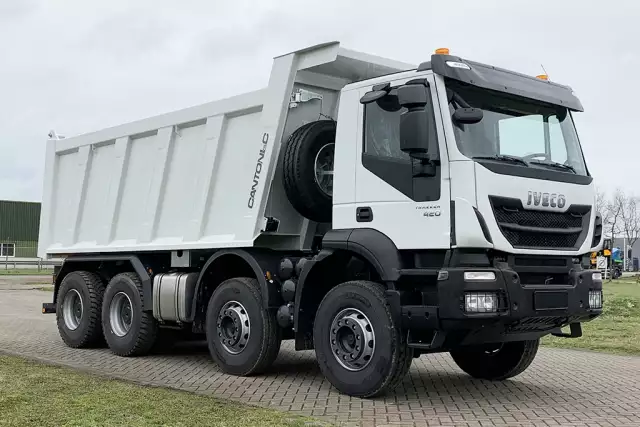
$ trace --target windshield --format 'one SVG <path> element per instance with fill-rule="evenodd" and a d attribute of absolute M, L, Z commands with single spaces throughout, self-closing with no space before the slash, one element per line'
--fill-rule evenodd
<path fill-rule="evenodd" d="M 524 160 L 521 167 L 553 167 L 562 172 L 583 175 L 588 175 L 571 115 L 566 108 L 539 103 L 523 98 L 461 84 L 455 81 L 448 81 L 447 86 L 472 107 L 482 109 L 483 117 L 479 123 L 459 125 L 454 123 L 454 131 L 459 150 L 466 156 L 472 158 L 485 158 L 516 157 Z M 455 109 L 450 103 L 450 111 L 453 115 Z"/>

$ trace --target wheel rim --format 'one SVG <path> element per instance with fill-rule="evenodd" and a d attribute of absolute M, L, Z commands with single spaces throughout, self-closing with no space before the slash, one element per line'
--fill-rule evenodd
<path fill-rule="evenodd" d="M 111 328 L 114 334 L 120 337 L 125 336 L 130 331 L 133 321 L 133 313 L 131 300 L 127 294 L 123 292 L 119 292 L 112 299 L 109 312 Z"/>
<path fill-rule="evenodd" d="M 315 180 L 320 189 L 328 196 L 332 196 L 334 168 L 334 152 L 335 144 L 332 142 L 323 146 L 318 152 L 315 158 L 314 165 Z"/>
<path fill-rule="evenodd" d="M 71 330 L 74 330 L 78 328 L 82 318 L 83 310 L 83 304 L 82 299 L 78 291 L 74 289 L 70 289 L 64 297 L 62 309 L 64 322 L 66 327 Z"/>
<path fill-rule="evenodd" d="M 346 369 L 350 371 L 359 371 L 365 368 L 370 363 L 375 350 L 375 334 L 371 323 L 365 314 L 358 310 L 353 308 L 349 308 L 341 311 L 333 319 L 329 333 L 332 353 L 338 362 Z"/>
<path fill-rule="evenodd" d="M 222 345 L 226 351 L 232 354 L 239 354 L 245 349 L 250 336 L 250 321 L 247 311 L 243 305 L 236 301 L 230 301 L 225 304 L 219 312 L 217 320 L 217 332 Z"/>

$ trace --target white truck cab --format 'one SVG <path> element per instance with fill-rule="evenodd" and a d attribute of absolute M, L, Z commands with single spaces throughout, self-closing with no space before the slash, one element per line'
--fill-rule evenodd
<path fill-rule="evenodd" d="M 42 256 L 65 256 L 64 265 L 56 272 L 54 301 L 42 305 L 45 313 L 56 313 L 61 338 L 71 347 L 85 347 L 104 337 L 112 352 L 126 357 L 147 354 L 164 328 L 205 335 L 213 359 L 227 374 L 246 375 L 262 373 L 276 358 L 282 339 L 293 339 L 297 350 L 314 349 L 322 372 L 339 391 L 367 398 L 394 388 L 409 370 L 412 359 L 426 353 L 449 351 L 462 370 L 478 378 L 501 380 L 520 374 L 533 361 L 541 337 L 551 334 L 568 338 L 582 336 L 581 324 L 602 313 L 602 276 L 589 268 L 589 254 L 602 246 L 602 222 L 595 208 L 595 192 L 571 115 L 583 108 L 569 86 L 452 56 L 443 48 L 418 67 L 344 49 L 337 43 L 328 43 L 276 57 L 267 89 L 68 139 L 53 139 L 48 143 L 40 240 Z"/>
<path fill-rule="evenodd" d="M 505 252 L 547 255 L 551 249 L 555 255 L 580 255 L 591 250 L 595 216 L 584 210 L 593 205 L 595 191 L 585 163 L 570 111 L 580 111 L 582 107 L 569 88 L 540 79 L 486 66 L 440 54 L 435 60 L 452 69 L 452 73 L 435 74 L 430 62 L 420 66 L 419 70 L 351 84 L 342 91 L 336 143 L 336 159 L 333 228 L 375 228 L 390 237 L 399 249 L 425 249 L 425 241 L 429 242 L 428 249 L 469 248 L 489 248 Z M 428 102 L 425 107 L 428 126 L 422 140 L 429 142 L 420 155 L 428 154 L 422 166 L 401 148 L 400 120 L 404 111 L 397 100 L 397 88 L 423 78 Z M 482 120 L 473 124 L 456 123 L 452 117 L 457 108 L 452 93 L 471 104 L 481 114 Z M 529 219 L 531 229 L 509 227 L 509 219 L 493 210 L 503 211 L 504 204 L 534 211 Z M 363 104 L 354 101 L 375 91 L 382 85 L 389 85 L 388 94 L 380 98 L 396 104 L 387 109 L 380 101 Z M 577 221 L 574 215 L 572 234 L 553 229 L 562 228 L 560 213 L 579 215 L 587 222 Z M 512 87 L 500 83 L 502 92 L 496 91 L 486 77 L 487 70 L 493 71 L 496 82 L 510 78 L 518 83 Z M 364 209 L 373 213 L 366 221 L 352 214 L 356 209 Z M 528 89 L 538 100 L 524 98 L 520 95 Z M 461 79 L 485 81 L 484 85 L 474 86 Z M 418 176 L 419 168 L 431 164 L 433 169 Z M 545 97 L 543 91 L 554 92 L 558 99 Z"/>

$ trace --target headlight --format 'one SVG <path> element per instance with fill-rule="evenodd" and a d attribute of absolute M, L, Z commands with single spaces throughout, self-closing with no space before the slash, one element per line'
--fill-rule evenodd
<path fill-rule="evenodd" d="M 494 281 L 496 280 L 496 276 L 494 272 L 489 271 L 486 271 L 482 272 L 465 272 L 464 275 L 464 280 L 467 281 Z"/>
<path fill-rule="evenodd" d="M 589 307 L 592 309 L 601 309 L 602 307 L 602 291 L 598 290 L 590 290 L 589 293 Z"/>
<path fill-rule="evenodd" d="M 596 272 L 592 273 L 592 281 L 602 281 L 602 273 L 600 272 Z"/>
<path fill-rule="evenodd" d="M 469 292 L 471 293 L 465 293 L 465 311 L 471 313 L 490 313 L 497 312 L 498 304 L 498 295 L 494 293 Z"/>

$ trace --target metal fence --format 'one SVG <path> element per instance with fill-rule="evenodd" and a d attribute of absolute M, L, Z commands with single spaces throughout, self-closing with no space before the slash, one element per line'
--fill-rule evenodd
<path fill-rule="evenodd" d="M 54 267 L 62 264 L 62 260 L 46 260 L 36 257 L 37 249 L 35 244 L 25 245 L 17 245 L 14 243 L 3 243 L 0 249 L 0 270 L 35 270 L 39 271 L 46 270 L 53 270 Z"/>
<path fill-rule="evenodd" d="M 31 260 L 18 260 L 7 257 L 0 259 L 0 269 L 8 270 L 29 269 L 37 269 L 38 271 L 45 270 L 53 270 L 54 267 L 62 264 L 62 260 L 43 260 L 39 258 Z"/>

